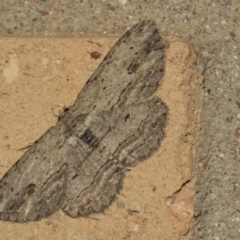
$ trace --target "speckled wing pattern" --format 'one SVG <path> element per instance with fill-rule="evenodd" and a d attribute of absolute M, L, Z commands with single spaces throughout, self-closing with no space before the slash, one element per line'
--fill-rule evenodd
<path fill-rule="evenodd" d="M 158 32 L 156 25 L 153 21 L 142 21 L 134 26 L 119 39 L 87 82 L 79 94 L 73 106 L 68 108 L 59 116 L 57 125 L 45 132 L 9 170 L 0 181 L 0 219 L 15 222 L 24 222 L 37 220 L 48 216 L 58 209 L 62 209 L 66 214 L 72 217 L 86 216 L 92 213 L 100 212 L 109 206 L 114 199 L 121 186 L 126 168 L 131 167 L 146 159 L 159 148 L 160 143 L 164 136 L 164 128 L 166 121 L 167 107 L 155 94 L 163 75 L 165 66 L 164 61 L 163 41 Z"/>

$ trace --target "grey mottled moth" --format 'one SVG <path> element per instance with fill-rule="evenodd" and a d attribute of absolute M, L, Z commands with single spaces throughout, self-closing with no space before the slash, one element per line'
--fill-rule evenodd
<path fill-rule="evenodd" d="M 37 220 L 47 216 L 60 209 L 71 217 L 87 216 L 91 213 L 101 212 L 110 205 L 121 186 L 126 168 L 131 167 L 146 159 L 159 148 L 160 143 L 164 136 L 164 126 L 166 121 L 167 107 L 155 94 L 164 73 L 164 59 L 163 42 L 153 21 L 143 21 L 134 26 L 119 39 L 87 82 L 79 94 L 73 106 L 69 107 L 60 115 L 56 126 L 52 127 L 43 134 L 9 170 L 0 181 L 0 219 L 15 222 L 24 222 Z"/>

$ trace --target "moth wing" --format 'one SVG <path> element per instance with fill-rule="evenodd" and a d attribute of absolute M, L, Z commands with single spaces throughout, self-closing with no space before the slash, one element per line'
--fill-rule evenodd
<path fill-rule="evenodd" d="M 3 177 L 0 181 L 0 219 L 8 221 L 19 222 L 33 221 L 49 215 L 60 207 L 65 185 L 65 176 L 66 166 L 64 158 L 65 156 L 65 150 L 61 148 L 61 135 L 59 126 L 51 128 L 38 140 L 30 148 L 12 167 Z"/>
<path fill-rule="evenodd" d="M 131 167 L 136 165 L 149 157 L 159 148 L 160 144 L 164 137 L 165 124 L 166 122 L 168 109 L 165 103 L 161 99 L 156 96 L 152 96 L 152 97 L 143 102 L 138 102 L 134 104 L 130 105 L 123 111 L 117 111 L 115 119 L 118 119 L 119 123 L 119 127 L 115 133 L 119 142 L 119 146 L 114 153 L 114 159 L 117 159 L 117 162 L 126 167 Z"/>
<path fill-rule="evenodd" d="M 134 166 L 148 157 L 160 146 L 160 143 L 164 136 L 164 127 L 166 119 L 167 107 L 158 97 L 154 96 L 144 102 L 138 102 L 123 108 L 117 108 L 113 111 L 104 111 L 95 116 L 89 116 L 83 125 L 80 120 L 70 128 L 71 136 L 65 143 L 69 145 L 68 160 L 67 184 L 64 201 L 62 205 L 62 210 L 72 217 L 84 216 L 102 211 L 110 205 L 121 187 L 126 167 Z"/>
<path fill-rule="evenodd" d="M 68 126 L 72 125 L 75 121 L 76 117 L 82 114 L 92 114 L 101 112 L 103 110 L 109 110 L 115 107 L 131 104 L 137 101 L 141 101 L 150 96 L 156 91 L 164 72 L 164 47 L 163 40 L 159 34 L 155 22 L 151 21 L 142 21 L 134 26 L 119 39 L 111 49 L 97 69 L 87 82 L 79 94 L 73 106 L 61 116 L 64 123 Z"/>
<path fill-rule="evenodd" d="M 78 169 L 73 170 L 71 176 L 73 174 L 77 175 L 75 179 L 71 181 L 73 182 L 67 181 L 71 186 L 66 189 L 66 196 L 62 205 L 62 209 L 68 216 L 75 217 L 86 216 L 92 213 L 97 213 L 101 212 L 105 209 L 111 204 L 120 188 L 121 188 L 122 182 L 124 175 L 125 170 L 114 163 L 114 162 L 109 161 L 96 171 L 94 175 L 89 176 L 88 179 L 92 182 L 85 185 L 83 189 L 81 187 L 83 183 L 83 179 L 87 177 L 88 172 L 84 172 L 82 175 L 78 175 Z M 101 156 L 97 157 L 99 158 L 94 158 L 89 161 L 90 163 L 93 160 L 100 160 Z M 108 158 L 104 160 L 109 160 Z"/>

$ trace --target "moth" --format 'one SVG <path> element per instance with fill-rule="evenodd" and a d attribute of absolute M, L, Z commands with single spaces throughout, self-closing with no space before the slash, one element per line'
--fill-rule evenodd
<path fill-rule="evenodd" d="M 134 26 L 119 39 L 87 82 L 77 97 L 74 105 L 64 110 L 58 118 L 57 124 L 46 131 L 24 154 L 9 170 L 0 181 L 0 219 L 7 221 L 18 222 L 34 221 L 48 216 L 59 209 L 73 218 L 101 212 L 109 206 L 121 188 L 126 168 L 134 166 L 147 158 L 158 149 L 164 136 L 164 128 L 166 121 L 168 108 L 162 100 L 154 94 L 161 82 L 164 71 L 164 47 L 163 40 L 158 32 L 155 22 L 150 20 L 140 22 Z"/>

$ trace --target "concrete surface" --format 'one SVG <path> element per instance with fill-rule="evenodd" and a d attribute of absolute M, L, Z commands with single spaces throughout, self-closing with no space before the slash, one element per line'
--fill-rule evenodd
<path fill-rule="evenodd" d="M 199 137 L 195 145 L 197 152 L 194 162 L 195 190 L 197 194 L 195 198 L 195 210 L 192 228 L 192 239 L 217 240 L 240 239 L 240 229 L 239 225 L 240 217 L 240 186 L 239 182 L 240 168 L 239 154 L 240 146 L 240 116 L 239 49 L 239 20 L 240 2 L 236 0 L 190 1 L 178 1 L 174 0 L 166 1 L 132 1 L 128 0 L 102 1 L 49 1 L 17 1 L 13 0 L 5 1 L 1 0 L 0 5 L 0 31 L 2 36 L 71 36 L 83 34 L 99 36 L 104 35 L 120 35 L 135 23 L 144 19 L 152 19 L 156 21 L 162 34 L 176 36 L 186 41 L 190 41 L 194 47 L 197 54 L 197 67 L 204 76 L 203 88 L 204 92 L 203 110 L 201 116 L 201 129 Z"/>

